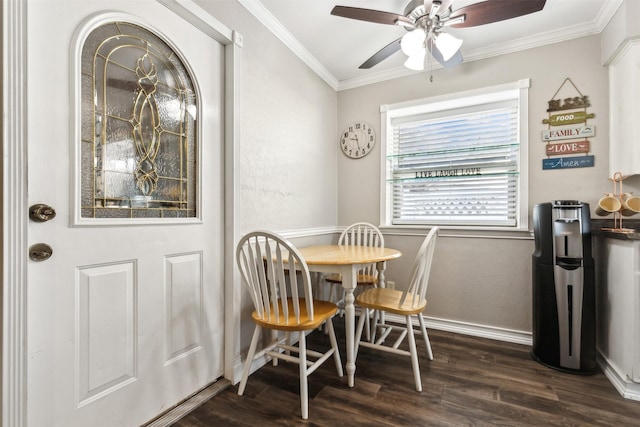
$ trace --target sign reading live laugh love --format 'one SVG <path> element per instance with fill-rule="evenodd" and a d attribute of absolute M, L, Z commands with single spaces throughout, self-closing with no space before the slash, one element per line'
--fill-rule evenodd
<path fill-rule="evenodd" d="M 568 77 L 567 77 L 554 95 L 552 100 L 548 101 L 548 117 L 542 120 L 543 124 L 547 124 L 549 129 L 542 131 L 542 141 L 547 143 L 545 152 L 548 158 L 543 159 L 543 170 L 594 167 L 594 155 L 583 155 L 589 153 L 591 148 L 589 138 L 595 136 L 595 126 L 587 124 L 588 119 L 594 118 L 596 114 L 586 111 L 590 104 L 588 96 L 582 94 Z M 555 99 L 568 81 L 578 95 L 559 99 Z"/>

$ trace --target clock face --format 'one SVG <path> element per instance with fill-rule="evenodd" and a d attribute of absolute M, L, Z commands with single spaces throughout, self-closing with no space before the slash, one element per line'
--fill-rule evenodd
<path fill-rule="evenodd" d="M 355 159 L 364 157 L 367 154 L 372 150 L 375 144 L 376 138 L 374 130 L 370 126 L 363 122 L 356 122 L 345 129 L 340 138 L 340 145 L 343 153 L 347 156 Z"/>

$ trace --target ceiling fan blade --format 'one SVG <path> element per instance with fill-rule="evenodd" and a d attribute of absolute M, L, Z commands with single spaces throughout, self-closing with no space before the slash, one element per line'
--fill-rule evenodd
<path fill-rule="evenodd" d="M 427 41 L 427 48 L 431 53 L 434 59 L 440 63 L 443 67 L 448 68 L 452 67 L 459 64 L 463 62 L 463 57 L 459 49 L 449 60 L 445 61 L 442 54 L 438 49 L 433 41 L 433 38 L 429 38 Z"/>
<path fill-rule="evenodd" d="M 401 43 L 401 37 L 385 46 L 366 61 L 358 68 L 363 69 L 369 69 L 386 59 L 393 54 L 401 49 L 400 41 Z"/>
<path fill-rule="evenodd" d="M 488 1 L 484 1 L 467 6 L 452 12 L 449 19 L 453 21 L 464 15 L 465 17 L 464 22 L 452 24 L 452 27 L 459 28 L 477 26 L 509 19 L 528 14 L 540 11 L 545 7 L 546 0 L 492 0 Z"/>
<path fill-rule="evenodd" d="M 376 23 L 391 25 L 395 25 L 399 23 L 403 23 L 413 27 L 414 22 L 413 20 L 404 16 L 393 13 L 361 8 L 342 6 L 335 6 L 330 13 L 333 15 L 353 19 Z"/>

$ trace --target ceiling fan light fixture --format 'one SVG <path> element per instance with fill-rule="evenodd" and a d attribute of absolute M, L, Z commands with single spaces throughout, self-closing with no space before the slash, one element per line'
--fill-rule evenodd
<path fill-rule="evenodd" d="M 463 42 L 463 40 L 457 38 L 447 33 L 439 33 L 435 39 L 436 46 L 442 55 L 444 61 L 447 61 L 456 54 L 460 48 Z"/>
<path fill-rule="evenodd" d="M 401 42 L 401 49 L 406 55 L 410 57 L 420 51 L 420 50 L 424 50 L 424 42 L 426 38 L 426 34 L 424 30 L 419 28 L 412 31 L 408 32 L 402 37 Z"/>
<path fill-rule="evenodd" d="M 416 71 L 424 71 L 424 65 L 426 54 L 426 49 L 422 49 L 414 54 L 408 57 L 404 64 L 406 68 Z"/>

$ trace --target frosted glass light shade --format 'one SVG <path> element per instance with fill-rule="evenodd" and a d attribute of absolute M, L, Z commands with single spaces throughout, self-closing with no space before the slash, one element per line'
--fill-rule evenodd
<path fill-rule="evenodd" d="M 404 66 L 409 69 L 417 71 L 421 71 L 424 70 L 424 65 L 426 53 L 426 49 L 422 49 L 413 55 L 409 56 L 407 60 L 405 61 Z"/>
<path fill-rule="evenodd" d="M 444 61 L 449 60 L 460 48 L 463 42 L 463 40 L 457 38 L 447 33 L 441 33 L 437 35 L 435 42 L 436 46 L 442 55 Z"/>
<path fill-rule="evenodd" d="M 405 34 L 401 40 L 401 49 L 407 56 L 411 56 L 415 54 L 420 50 L 424 49 L 424 42 L 426 38 L 426 34 L 423 29 L 418 28 Z"/>

